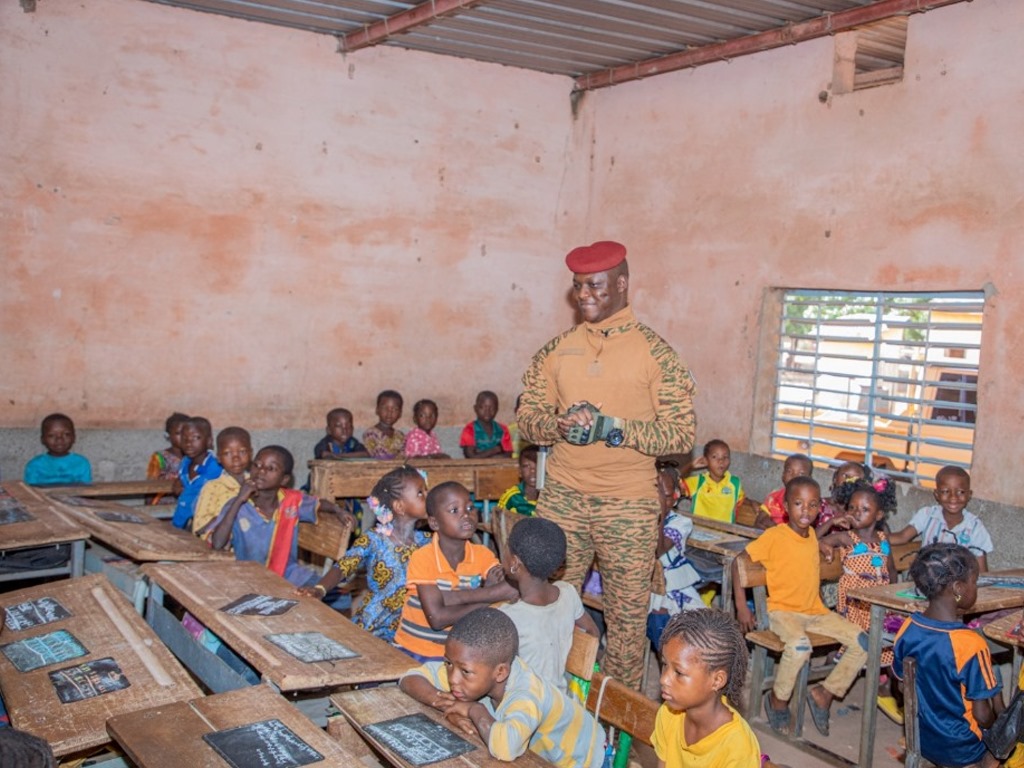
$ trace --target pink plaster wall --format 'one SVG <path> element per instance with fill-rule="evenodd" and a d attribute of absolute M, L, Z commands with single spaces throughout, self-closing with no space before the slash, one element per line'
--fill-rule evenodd
<path fill-rule="evenodd" d="M 474 395 L 481 387 L 498 390 L 508 420 L 522 370 L 537 347 L 571 320 L 561 256 L 577 237 L 569 221 L 585 177 L 574 162 L 575 135 L 587 122 L 572 120 L 569 79 L 383 47 L 343 58 L 333 38 L 132 0 L 92 0 L 87 3 L 44 2 L 28 15 L 15 3 L 0 3 L 0 240 L 5 266 L 0 295 L 0 426 L 30 426 L 51 409 L 67 410 L 83 426 L 157 426 L 174 408 L 256 428 L 319 427 L 327 408 L 344 403 L 356 411 L 357 425 L 369 426 L 377 391 L 397 387 L 409 401 L 430 396 L 439 401 L 444 425 L 470 420 Z"/>
<path fill-rule="evenodd" d="M 156 426 L 173 407 L 257 428 L 316 427 L 329 405 L 348 403 L 365 425 L 380 387 L 440 400 L 444 425 L 467 421 L 474 392 L 488 386 L 501 394 L 506 417 L 529 354 L 571 320 L 560 254 L 579 242 L 614 236 L 631 246 L 632 299 L 639 315 L 676 345 L 699 378 L 700 437 L 723 436 L 739 451 L 759 447 L 765 436 L 753 433 L 758 359 L 763 291 L 773 287 L 994 289 L 987 309 L 974 479 L 985 498 L 1024 505 L 1016 467 L 1024 431 L 1021 288 L 1024 233 L 1024 159 L 1019 140 L 1024 108 L 1018 30 L 1024 27 L 1024 4 L 1011 0 L 966 3 L 911 17 L 904 83 L 818 101 L 831 80 L 833 43 L 826 39 L 587 94 L 574 121 L 567 79 L 384 47 L 340 57 L 331 38 L 129 0 L 95 0 L 87 4 L 41 2 L 33 15 L 0 3 L 0 356 L 0 427 L 31 426 L 50 409 L 67 409 L 85 426 Z"/>
<path fill-rule="evenodd" d="M 633 299 L 641 312 L 681 350 L 699 378 L 699 439 L 721 436 L 742 452 L 765 445 L 765 435 L 752 433 L 757 377 L 773 377 L 773 370 L 758 370 L 759 319 L 765 289 L 776 287 L 919 290 L 993 289 L 985 317 L 974 471 L 976 494 L 1012 504 L 1024 504 L 1018 466 L 1024 443 L 1024 402 L 1018 393 L 1024 376 L 1024 303 L 1024 161 L 1019 130 L 1024 121 L 1024 81 L 1020 69 L 1020 31 L 1024 26 L 1024 4 L 1011 0 L 988 0 L 943 8 L 910 18 L 904 82 L 818 101 L 831 80 L 834 42 L 829 38 L 588 94 L 597 124 L 591 208 L 610 224 L 608 234 L 630 240 L 634 251 L 633 272 L 645 280 Z"/>

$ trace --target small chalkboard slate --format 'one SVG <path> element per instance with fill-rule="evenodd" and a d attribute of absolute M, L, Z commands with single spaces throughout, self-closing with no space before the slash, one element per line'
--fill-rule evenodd
<path fill-rule="evenodd" d="M 18 501 L 8 496 L 0 496 L 0 525 L 3 525 L 27 521 L 35 519 Z"/>
<path fill-rule="evenodd" d="M 417 713 L 370 725 L 364 727 L 364 731 L 414 765 L 425 765 L 453 758 L 476 749 L 474 745 L 422 713 Z"/>
<path fill-rule="evenodd" d="M 310 746 L 279 720 L 271 719 L 226 730 L 205 734 L 203 738 L 232 768 L 251 768 L 255 766 L 273 766 L 277 768 L 292 768 L 323 761 L 325 757 Z"/>
<path fill-rule="evenodd" d="M 82 645 L 71 633 L 65 630 L 59 630 L 49 633 L 28 638 L 0 646 L 0 650 L 20 672 L 28 672 L 42 667 L 87 655 L 88 651 Z"/>
<path fill-rule="evenodd" d="M 247 594 L 220 608 L 221 611 L 234 615 L 259 616 L 272 616 L 281 615 L 289 611 L 299 601 L 273 597 L 265 595 Z"/>
<path fill-rule="evenodd" d="M 110 522 L 141 524 L 147 524 L 151 521 L 129 512 L 124 512 L 108 510 L 97 510 L 95 513 L 97 517 Z"/>
<path fill-rule="evenodd" d="M 318 632 L 301 632 L 293 633 L 269 634 L 265 636 L 267 640 L 281 648 L 294 657 L 306 663 L 329 661 L 356 658 L 359 654 L 340 643 Z"/>
<path fill-rule="evenodd" d="M 59 700 L 66 704 L 80 701 L 127 688 L 130 683 L 117 663 L 113 658 L 106 657 L 48 673 Z"/>
<path fill-rule="evenodd" d="M 55 599 L 48 597 L 45 597 L 11 606 L 5 609 L 5 626 L 12 631 L 18 631 L 58 621 L 69 618 L 72 614 Z"/>

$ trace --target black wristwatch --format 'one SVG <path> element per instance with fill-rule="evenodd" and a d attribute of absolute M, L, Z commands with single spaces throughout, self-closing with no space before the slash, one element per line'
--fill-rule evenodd
<path fill-rule="evenodd" d="M 625 439 L 624 430 L 616 428 L 611 430 L 606 437 L 605 442 L 609 447 L 618 447 L 622 445 Z"/>

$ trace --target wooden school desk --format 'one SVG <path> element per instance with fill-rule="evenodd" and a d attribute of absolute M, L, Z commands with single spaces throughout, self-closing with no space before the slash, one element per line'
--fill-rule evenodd
<path fill-rule="evenodd" d="M 212 549 L 208 544 L 188 532 L 175 528 L 169 521 L 153 518 L 148 513 L 149 507 L 128 506 L 112 500 L 53 494 L 49 497 L 59 504 L 62 511 L 89 531 L 93 541 L 89 543 L 85 555 L 85 571 L 92 573 L 104 573 L 133 603 L 140 615 L 144 610 L 147 585 L 137 570 L 140 563 L 162 561 L 229 560 L 234 558 L 230 552 Z"/>
<path fill-rule="evenodd" d="M 441 712 L 418 702 L 394 686 L 335 693 L 331 697 L 332 702 L 365 740 L 371 744 L 395 768 L 415 768 L 414 764 L 407 761 L 387 746 L 365 731 L 366 726 L 406 715 L 422 713 L 436 722 L 443 722 L 443 716 Z M 553 765 L 529 750 L 511 763 L 500 761 L 490 755 L 486 747 L 478 737 L 459 732 L 458 735 L 475 745 L 476 749 L 456 757 L 431 764 L 433 768 L 500 768 L 509 765 L 538 768 L 549 768 Z"/>
<path fill-rule="evenodd" d="M 216 751 L 203 737 L 208 734 L 225 731 L 271 720 L 278 720 L 310 747 L 323 756 L 323 760 L 313 763 L 318 768 L 351 768 L 357 764 L 358 758 L 319 729 L 293 705 L 267 686 L 259 685 L 184 702 L 176 702 L 113 717 L 107 721 L 106 727 L 109 734 L 124 750 L 138 768 L 212 768 L 226 765 Z M 272 731 L 270 738 L 256 736 L 257 742 L 267 744 L 267 752 L 275 754 Z M 258 755 L 249 753 L 250 765 L 260 765 Z"/>
<path fill-rule="evenodd" d="M 386 473 L 407 463 L 427 473 L 428 486 L 433 487 L 443 482 L 454 481 L 461 483 L 480 498 L 479 490 L 496 500 L 503 491 L 519 481 L 518 461 L 510 459 L 437 459 L 414 458 L 407 461 L 362 459 L 336 460 L 313 460 L 308 463 L 311 473 L 311 495 L 332 500 L 338 498 L 360 498 L 368 496 L 376 482 Z M 502 489 L 495 491 L 496 487 L 507 481 Z"/>
<path fill-rule="evenodd" d="M 90 483 L 55 486 L 45 486 L 41 489 L 51 494 L 106 498 L 129 497 L 143 497 L 161 494 L 169 494 L 172 490 L 174 480 L 169 479 L 140 480 Z"/>
<path fill-rule="evenodd" d="M 230 561 L 159 564 L 146 564 L 140 570 L 152 582 L 146 618 L 180 659 L 197 646 L 176 621 L 163 606 L 163 592 L 175 600 L 282 692 L 309 691 L 370 682 L 394 681 L 415 664 L 408 656 L 359 627 L 317 599 L 295 595 L 295 587 L 259 563 Z M 303 662 L 267 638 L 267 635 L 317 632 L 359 654 L 355 658 L 315 662 Z M 297 602 L 281 615 L 234 615 L 220 609 L 247 595 L 260 595 Z"/>
<path fill-rule="evenodd" d="M 0 594 L 0 606 L 8 613 L 0 637 L 5 649 L 0 655 L 0 688 L 13 725 L 47 740 L 58 757 L 107 743 L 109 739 L 104 725 L 109 717 L 143 708 L 198 697 L 202 692 L 117 589 L 104 576 L 97 574 Z M 30 671 L 20 672 L 8 656 L 13 642 L 61 631 L 69 632 L 86 653 L 75 658 L 55 650 L 34 652 L 36 659 L 65 658 Z M 57 671 L 92 663 L 94 669 L 66 676 L 69 682 L 63 685 L 64 694 L 88 692 L 93 681 L 118 680 L 117 669 L 103 671 L 102 659 L 113 659 L 129 686 L 64 704 L 49 676 Z M 48 604 L 35 611 L 11 608 L 41 599 Z M 58 619 L 31 627 L 32 615 Z M 12 630 L 11 624 L 27 627 Z M 64 649 L 74 644 L 65 642 Z"/>
<path fill-rule="evenodd" d="M 66 565 L 53 568 L 7 573 L 0 573 L 0 582 L 59 575 L 81 576 L 84 570 L 85 541 L 89 535 L 85 529 L 65 514 L 46 494 L 21 482 L 0 483 L 0 553 L 51 545 L 71 544 L 70 559 Z"/>
<path fill-rule="evenodd" d="M 982 630 L 986 637 L 1000 644 L 1010 647 L 1013 653 L 1011 681 L 1004 681 L 1004 697 L 1008 702 L 1018 685 L 1024 650 L 1024 636 L 1018 631 L 1024 620 L 1024 615 L 1020 612 L 1014 612 L 984 626 Z"/>
<path fill-rule="evenodd" d="M 868 656 L 865 679 L 865 695 L 863 707 L 859 757 L 859 768 L 871 768 L 873 758 L 874 736 L 877 714 L 876 704 L 882 644 L 882 624 L 887 611 L 895 611 L 908 614 L 923 611 L 927 605 L 927 600 L 905 596 L 915 588 L 912 583 L 898 582 L 893 584 L 850 590 L 848 597 L 866 602 L 871 605 Z M 1024 606 L 1024 589 L 1013 589 L 990 586 L 978 587 L 977 601 L 969 611 L 971 615 Z M 1024 569 L 1006 571 L 988 572 L 982 576 L 1024 576 Z"/>

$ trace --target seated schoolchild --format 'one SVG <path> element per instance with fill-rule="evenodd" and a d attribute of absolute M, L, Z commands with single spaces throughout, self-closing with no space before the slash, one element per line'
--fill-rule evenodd
<path fill-rule="evenodd" d="M 195 506 L 202 488 L 207 482 L 220 476 L 223 470 L 211 448 L 212 440 L 212 427 L 209 421 L 202 417 L 191 417 L 184 425 L 182 435 L 182 448 L 184 455 L 180 468 L 174 491 L 178 498 L 172 522 L 175 527 L 187 530 L 191 529 Z"/>
<path fill-rule="evenodd" d="M 358 537 L 340 560 L 313 586 L 298 589 L 299 594 L 322 599 L 339 585 L 351 582 L 362 569 L 367 573 L 367 590 L 352 614 L 352 621 L 381 639 L 391 642 L 397 629 L 406 595 L 406 567 L 412 553 L 429 541 L 429 535 L 415 527 L 426 517 L 426 488 L 423 476 L 411 466 L 405 465 L 385 474 L 375 485 L 367 502 L 368 508 L 374 513 L 377 523 L 373 530 Z"/>
<path fill-rule="evenodd" d="M 529 750 L 560 768 L 600 768 L 604 761 L 604 740 L 602 730 L 591 714 L 567 694 L 534 673 L 517 654 L 519 642 L 516 627 L 510 618 L 496 609 L 484 607 L 473 610 L 455 623 L 444 644 L 444 660 L 429 662 L 407 673 L 400 680 L 401 689 L 418 701 L 445 713 L 445 720 L 464 733 L 480 736 L 493 758 L 511 762 Z"/>
<path fill-rule="evenodd" d="M 204 484 L 195 505 L 192 529 L 199 537 L 208 538 L 209 531 L 204 529 L 220 514 L 226 503 L 237 496 L 241 489 L 241 484 L 247 478 L 252 459 L 252 444 L 249 432 L 241 427 L 233 426 L 224 429 L 219 432 L 216 439 L 216 456 L 223 469 L 222 474 Z"/>
<path fill-rule="evenodd" d="M 924 758 L 940 766 L 975 766 L 989 768 L 1000 764 L 982 742 L 982 731 L 990 726 L 1003 707 L 1000 683 L 994 669 L 986 641 L 980 634 L 964 626 L 961 613 L 970 609 L 976 601 L 979 567 L 976 557 L 966 548 L 954 543 L 934 543 L 921 549 L 909 572 L 919 592 L 930 600 L 925 610 L 906 619 L 896 636 L 893 671 L 899 679 L 904 675 L 903 660 L 912 656 L 916 661 L 916 685 L 921 754 Z"/>
<path fill-rule="evenodd" d="M 792 454 L 784 461 L 782 476 L 782 487 L 768 494 L 760 506 L 755 521 L 755 526 L 764 529 L 787 522 L 784 499 L 785 493 L 785 486 L 792 478 L 800 476 L 812 476 L 813 466 L 811 459 L 803 454 Z"/>
<path fill-rule="evenodd" d="M 85 457 L 71 451 L 76 439 L 74 423 L 69 417 L 61 413 L 53 413 L 44 418 L 41 425 L 41 443 L 47 448 L 46 453 L 35 456 L 26 465 L 23 476 L 25 484 L 34 485 L 49 485 L 83 483 L 92 483 L 91 465 Z"/>
<path fill-rule="evenodd" d="M 404 447 L 404 455 L 408 458 L 418 457 L 427 458 L 450 458 L 442 449 L 440 442 L 433 431 L 438 419 L 438 406 L 433 400 L 421 399 L 415 403 L 413 413 L 416 426 L 406 435 Z"/>
<path fill-rule="evenodd" d="M 353 436 L 354 424 L 352 412 L 345 408 L 334 408 L 326 414 L 326 435 L 314 446 L 314 459 L 334 459 L 365 458 L 370 455 L 363 444 Z"/>
<path fill-rule="evenodd" d="M 759 768 L 761 761 L 760 746 L 750 726 L 739 713 L 748 657 L 745 639 L 736 621 L 721 611 L 702 608 L 677 614 L 668 623 L 661 637 L 662 672 L 660 682 L 663 703 L 657 713 L 652 741 L 661 768 L 683 768 L 691 765 L 706 768 Z"/>
<path fill-rule="evenodd" d="M 298 562 L 298 523 L 303 522 L 315 523 L 320 509 L 342 516 L 346 514 L 334 504 L 287 487 L 292 479 L 294 460 L 289 450 L 272 444 L 261 449 L 253 460 L 249 479 L 243 480 L 238 496 L 227 503 L 221 513 L 210 525 L 209 539 L 214 549 L 223 549 L 230 544 L 234 549 L 236 560 L 259 562 L 298 587 L 312 586 L 320 578 L 316 572 Z"/>
<path fill-rule="evenodd" d="M 890 542 L 895 545 L 908 542 L 920 535 L 923 546 L 938 542 L 956 543 L 966 547 L 977 557 L 980 571 L 988 571 L 987 554 L 993 551 L 994 547 L 991 537 L 981 520 L 966 508 L 972 497 L 970 476 L 963 468 L 949 465 L 940 469 L 935 478 L 936 485 L 933 495 L 938 504 L 924 507 L 918 510 L 905 528 L 890 535 Z"/>
<path fill-rule="evenodd" d="M 183 456 L 181 445 L 182 434 L 185 423 L 189 417 L 183 413 L 174 412 L 165 421 L 165 436 L 169 443 L 169 447 L 155 452 L 151 455 L 146 472 L 147 479 L 158 479 L 173 480 L 177 478 Z M 164 494 L 158 494 L 146 502 L 150 504 L 174 503 L 174 498 Z"/>
<path fill-rule="evenodd" d="M 846 647 L 842 657 L 824 681 L 808 689 L 807 701 L 815 727 L 826 737 L 829 732 L 829 712 L 833 700 L 846 694 L 867 659 L 867 637 L 860 627 L 826 608 L 820 597 L 820 562 L 819 545 L 813 526 L 821 505 L 820 487 L 812 477 L 796 477 L 787 484 L 785 500 L 789 523 L 770 528 L 749 544 L 733 563 L 734 592 L 739 624 L 745 632 L 754 629 L 755 620 L 746 602 L 745 591 L 738 579 L 739 559 L 744 558 L 762 564 L 766 571 L 769 626 L 785 644 L 772 689 L 765 697 L 765 711 L 770 728 L 780 732 L 788 732 L 790 719 L 789 703 L 799 672 L 813 652 L 805 633 L 812 632 L 833 638 Z"/>
<path fill-rule="evenodd" d="M 550 578 L 564 562 L 566 553 L 566 537 L 560 527 L 550 520 L 533 517 L 515 524 L 508 538 L 507 550 L 502 563 L 507 581 L 518 590 L 518 599 L 500 606 L 500 610 L 514 620 L 519 636 L 519 655 L 534 673 L 564 691 L 567 687 L 565 671 L 575 627 L 597 637 L 598 629 L 592 618 L 585 611 L 579 595 L 571 585 L 563 581 L 549 582 Z"/>
<path fill-rule="evenodd" d="M 533 444 L 522 449 L 518 458 L 520 477 L 520 483 L 507 489 L 501 496 L 497 503 L 498 507 L 524 515 L 530 516 L 534 515 L 539 493 L 537 486 L 537 473 L 539 448 Z"/>
<path fill-rule="evenodd" d="M 683 486 L 685 493 L 692 501 L 692 511 L 694 515 L 734 523 L 736 506 L 745 498 L 740 479 L 729 472 L 731 461 L 730 447 L 722 440 L 716 439 L 708 442 L 704 447 L 702 456 L 692 463 L 688 469 L 705 469 L 699 475 L 685 478 Z"/>
<path fill-rule="evenodd" d="M 476 420 L 466 425 L 460 437 L 460 445 L 466 458 L 474 459 L 512 456 L 512 442 L 508 428 L 495 420 L 499 407 L 498 396 L 492 391 L 481 391 L 477 396 L 474 407 Z"/>
<path fill-rule="evenodd" d="M 404 402 L 401 394 L 393 390 L 384 390 L 378 394 L 376 408 L 379 423 L 363 432 L 363 443 L 370 458 L 379 459 L 392 459 L 401 458 L 404 449 L 405 437 L 404 433 L 393 426 L 401 418 Z"/>
<path fill-rule="evenodd" d="M 662 627 L 670 616 L 682 610 L 702 609 L 705 605 L 696 587 L 703 579 L 688 558 L 686 552 L 686 544 L 693 527 L 693 520 L 676 512 L 674 507 L 680 496 L 678 466 L 658 462 L 657 479 L 659 501 L 661 508 L 661 533 L 656 549 L 656 555 L 662 567 L 666 590 L 664 594 L 651 593 L 650 608 L 652 614 L 648 620 L 648 633 L 655 643 Z"/>
<path fill-rule="evenodd" d="M 443 657 L 445 639 L 452 624 L 475 608 L 518 597 L 518 591 L 506 581 L 500 564 L 489 548 L 469 542 L 476 532 L 477 514 L 467 489 L 457 482 L 444 482 L 432 488 L 427 497 L 428 525 L 434 533 L 429 543 L 412 553 L 407 568 L 406 598 L 394 644 L 419 661 L 439 660 Z"/>
<path fill-rule="evenodd" d="M 859 480 L 872 481 L 872 472 L 870 467 L 859 462 L 847 461 L 837 466 L 833 474 L 829 496 L 822 498 L 821 511 L 815 524 L 816 534 L 820 537 L 830 533 L 836 521 L 844 520 L 846 516 L 846 495 L 842 490 L 844 484 L 853 483 Z"/>

